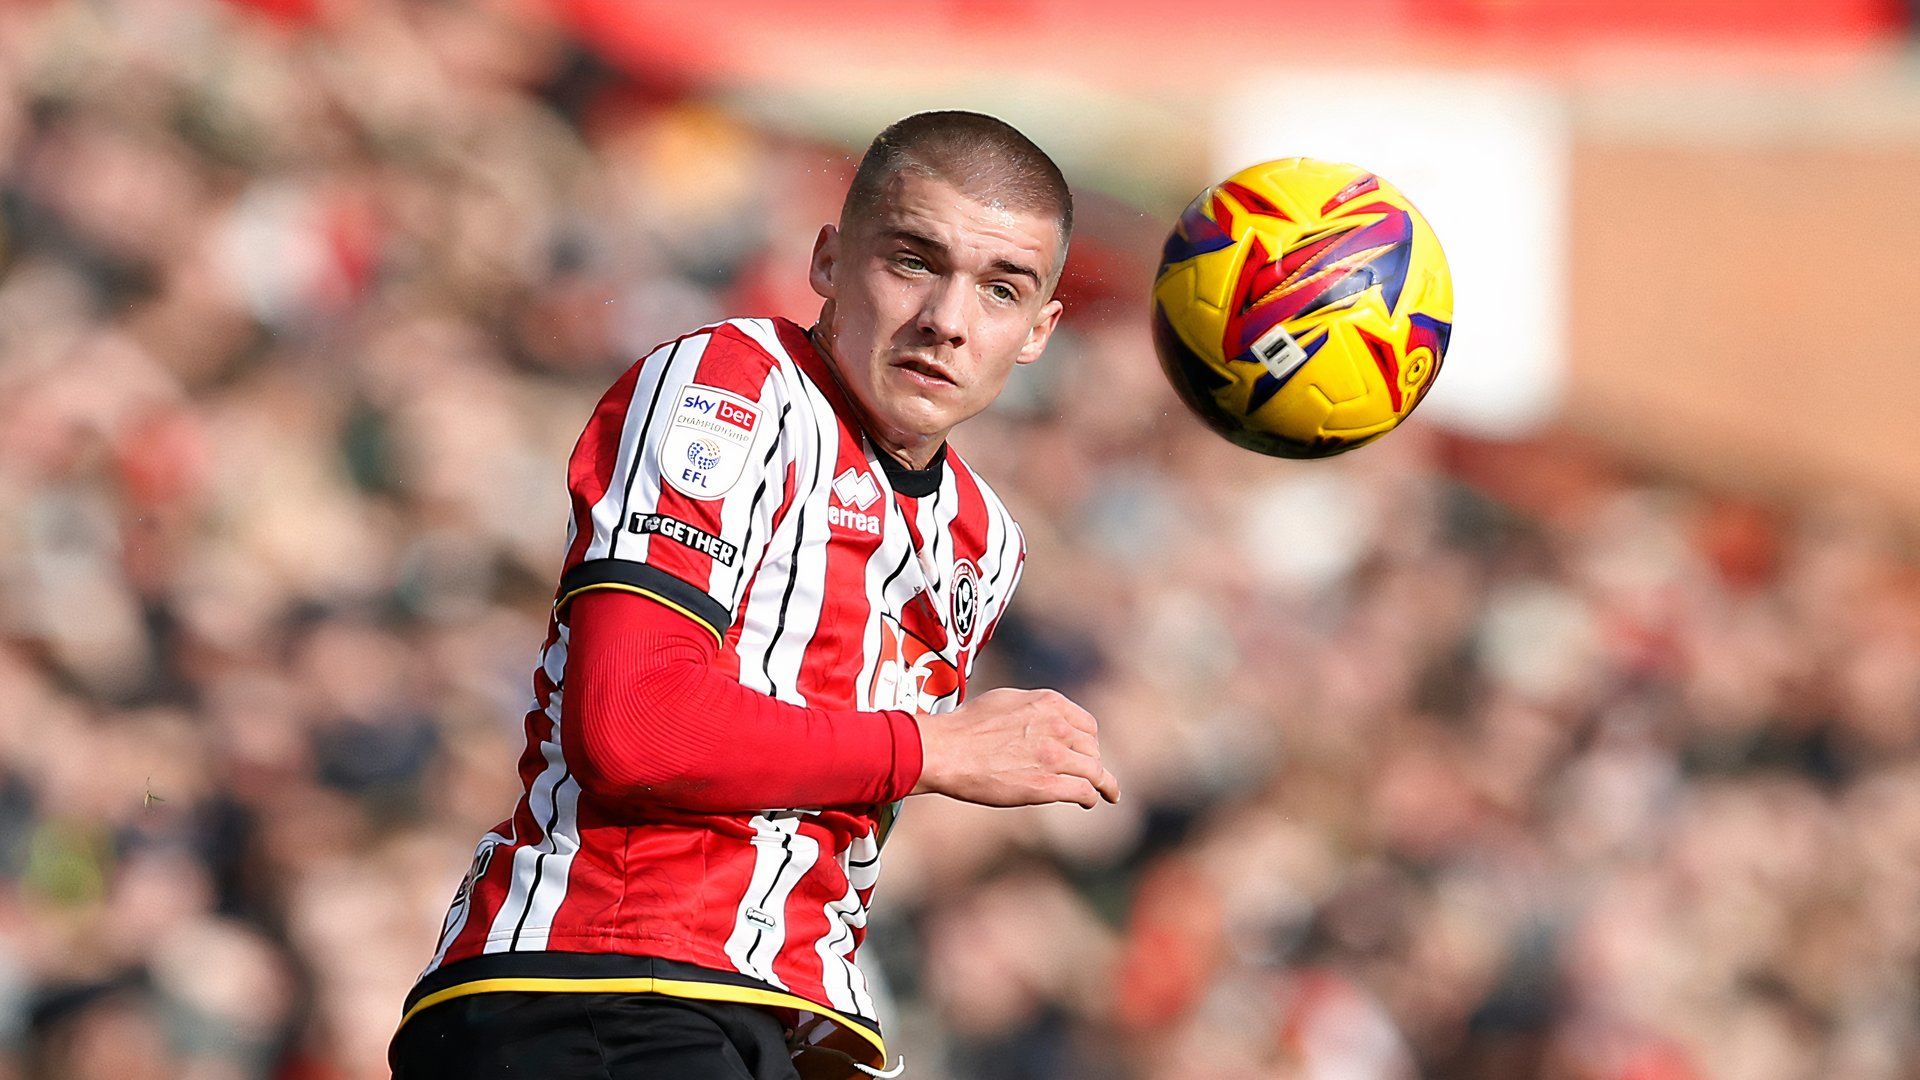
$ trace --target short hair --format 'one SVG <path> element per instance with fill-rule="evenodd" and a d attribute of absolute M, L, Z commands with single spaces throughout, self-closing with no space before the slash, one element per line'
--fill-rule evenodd
<path fill-rule="evenodd" d="M 968 111 L 946 110 L 913 114 L 890 125 L 873 140 L 857 168 L 841 210 L 842 227 L 866 217 L 879 205 L 888 179 L 908 170 L 943 181 L 984 200 L 999 202 L 1012 209 L 1055 214 L 1060 229 L 1062 266 L 1072 231 L 1073 209 L 1071 193 L 1061 171 L 1048 155 L 1010 124 L 991 116 Z"/>

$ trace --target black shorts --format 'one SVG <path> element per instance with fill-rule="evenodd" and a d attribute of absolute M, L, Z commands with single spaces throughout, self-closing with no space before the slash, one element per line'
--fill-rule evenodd
<path fill-rule="evenodd" d="M 763 1080 L 798 1080 L 780 1018 L 755 1006 L 680 999 L 661 995 L 503 991 L 460 996 L 419 1011 L 396 1035 L 388 1055 L 395 1080 Z"/>

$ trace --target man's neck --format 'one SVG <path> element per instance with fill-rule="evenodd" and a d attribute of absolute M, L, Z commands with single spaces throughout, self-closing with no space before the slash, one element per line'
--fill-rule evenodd
<path fill-rule="evenodd" d="M 911 443 L 891 438 L 882 426 L 874 422 L 838 370 L 839 364 L 830 339 L 819 321 L 807 329 L 808 339 L 822 355 L 826 367 L 860 424 L 862 430 L 877 449 L 896 463 L 909 470 L 923 470 L 930 467 L 939 457 L 945 444 L 945 434 Z"/>

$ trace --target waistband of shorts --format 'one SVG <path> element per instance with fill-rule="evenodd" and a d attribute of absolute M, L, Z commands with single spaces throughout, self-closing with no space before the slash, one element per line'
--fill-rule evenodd
<path fill-rule="evenodd" d="M 651 993 L 694 1000 L 730 1002 L 765 1007 L 782 1013 L 790 1028 L 809 1016 L 830 1018 L 871 1046 L 879 1063 L 887 1058 L 878 1021 L 839 1011 L 739 973 L 719 971 L 683 962 L 629 955 L 550 952 L 517 952 L 480 955 L 456 961 L 425 975 L 410 991 L 403 1006 L 402 1027 L 421 1011 L 441 1002 L 474 994 L 505 991 L 575 993 Z"/>

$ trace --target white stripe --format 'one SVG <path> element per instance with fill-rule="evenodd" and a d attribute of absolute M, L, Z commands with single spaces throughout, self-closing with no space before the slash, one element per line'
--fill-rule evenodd
<path fill-rule="evenodd" d="M 626 523 L 622 512 L 651 511 L 657 504 L 661 487 L 657 449 L 685 387 L 690 383 L 711 338 L 697 335 L 657 350 L 644 361 L 624 415 L 615 466 L 607 491 L 591 510 L 593 537 L 583 557 L 587 560 L 609 557 L 616 550 L 621 559 L 645 561 L 651 536 L 621 531 Z M 643 430 L 650 445 L 640 446 Z"/>
<path fill-rule="evenodd" d="M 791 544 L 770 554 L 791 560 L 792 594 L 785 601 L 784 628 L 778 630 L 784 593 L 770 597 L 768 639 L 764 665 L 773 696 L 793 704 L 808 704 L 798 688 L 798 680 L 806 653 L 819 626 L 824 604 L 830 532 L 827 509 L 833 466 L 836 462 L 840 431 L 838 419 L 818 388 L 803 376 L 794 397 L 810 399 L 816 451 L 810 490 L 803 496 L 804 506 L 796 505 L 788 514 L 798 529 L 804 523 L 805 533 L 796 547 Z"/>
<path fill-rule="evenodd" d="M 552 644 L 544 648 L 537 662 L 550 683 L 558 689 L 563 685 L 566 660 L 570 644 L 570 625 L 563 622 L 557 622 L 557 636 Z"/>
<path fill-rule="evenodd" d="M 773 514 L 784 494 L 784 457 L 777 449 L 770 460 L 766 454 L 783 439 L 779 423 L 786 396 L 779 379 L 772 372 L 764 382 L 757 400 L 764 423 L 748 451 L 751 455 L 748 469 L 736 489 L 723 500 L 720 510 L 720 536 L 740 546 L 732 565 L 714 559 L 706 591 L 730 611 L 737 611 L 741 597 L 735 592 L 765 553 Z M 764 480 L 766 487 L 756 503 L 755 496 Z"/>
<path fill-rule="evenodd" d="M 515 930 L 522 922 L 522 915 L 527 909 L 537 859 L 553 841 L 549 834 L 538 844 L 524 844 L 513 849 L 510 882 L 507 894 L 490 925 L 483 951 L 487 953 L 509 951 Z M 546 741 L 540 745 L 546 764 L 529 791 L 527 798 L 530 815 L 543 830 L 552 821 L 557 823 L 556 790 L 566 769 L 558 743 Z"/>
<path fill-rule="evenodd" d="M 520 951 L 545 950 L 554 919 L 565 900 L 569 885 L 571 865 L 582 844 L 577 825 L 577 811 L 580 787 L 576 779 L 569 774 L 557 789 L 559 816 L 549 842 L 553 853 L 548 856 L 532 898 L 532 905 L 516 949 Z"/>
<path fill-rule="evenodd" d="M 736 649 L 740 664 L 740 683 L 748 688 L 771 695 L 774 689 L 764 673 L 763 657 L 776 621 L 787 577 L 791 570 L 787 555 L 791 548 L 791 534 L 795 523 L 790 511 L 788 518 L 771 539 L 757 575 L 753 575 L 734 620 L 739 632 Z"/>
<path fill-rule="evenodd" d="M 779 338 L 776 326 L 771 319 L 740 319 L 730 320 L 732 325 L 746 334 L 758 343 L 777 359 L 784 360 L 791 364 L 794 360 Z"/>
<path fill-rule="evenodd" d="M 875 1016 L 872 1001 L 864 975 L 851 957 L 855 944 L 854 929 L 867 925 L 868 914 L 851 884 L 843 897 L 824 906 L 824 913 L 829 930 L 817 940 L 814 947 L 822 963 L 822 982 L 832 1007 L 863 1016 Z"/>
<path fill-rule="evenodd" d="M 947 544 L 947 555 L 941 558 L 941 574 L 947 587 L 947 592 L 952 592 L 952 570 L 960 558 L 960 548 L 954 544 L 954 522 L 960 518 L 960 484 L 941 484 L 941 503 L 936 520 L 941 531 L 941 540 Z M 940 548 L 935 548 L 936 556 Z"/>
<path fill-rule="evenodd" d="M 490 925 L 483 952 L 499 952 L 522 948 L 544 948 L 553 915 L 564 898 L 571 861 L 580 844 L 577 828 L 578 784 L 570 776 L 560 741 L 563 688 L 557 679 L 555 689 L 549 695 L 543 711 L 551 723 L 551 735 L 539 746 L 546 764 L 527 794 L 530 816 L 546 832 L 539 843 L 515 847 L 508 894 Z M 545 658 L 550 679 L 555 665 L 564 673 L 565 652 L 571 631 L 562 623 L 558 639 Z"/>
<path fill-rule="evenodd" d="M 988 531 L 980 568 L 982 591 L 982 616 L 989 614 L 997 602 L 994 589 L 1005 584 L 1004 576 L 1011 568 L 1010 560 L 1017 556 L 1016 529 L 1009 512 L 983 480 L 970 472 L 983 501 L 988 521 Z"/>
<path fill-rule="evenodd" d="M 847 873 L 850 883 L 855 889 L 864 891 L 874 887 L 878 880 L 880 847 L 876 834 L 870 830 L 864 834 L 852 840 L 846 852 Z"/>
<path fill-rule="evenodd" d="M 600 499 L 589 508 L 590 538 L 581 561 L 608 557 L 613 538 L 624 523 L 618 520 L 628 494 L 628 478 L 635 464 L 634 448 L 644 425 L 650 404 L 669 365 L 665 358 L 671 355 L 672 345 L 664 345 L 642 360 L 621 421 L 622 429 L 608 485 Z M 636 555 L 644 551 L 643 543 L 632 548 Z M 645 537 L 637 536 L 632 540 L 645 542 Z"/>
<path fill-rule="evenodd" d="M 1020 569 L 1021 537 L 1018 527 L 1005 507 L 975 476 L 987 506 L 989 523 L 987 545 L 980 569 L 980 610 L 975 620 L 974 642 L 980 642 L 998 621 L 1012 595 Z M 968 656 L 966 675 L 970 675 L 979 651 L 977 647 Z"/>
<path fill-rule="evenodd" d="M 782 814 L 776 817 L 757 815 L 752 818 L 755 864 L 748 886 L 737 909 L 735 926 L 724 947 L 736 970 L 785 990 L 786 986 L 774 973 L 775 962 L 785 946 L 787 931 L 786 903 L 793 889 L 818 859 L 819 842 L 798 830 L 800 815 Z"/>
<path fill-rule="evenodd" d="M 787 582 L 794 569 L 793 555 L 795 534 L 810 493 L 817 484 L 825 484 L 815 463 L 821 451 L 815 396 L 806 392 L 807 378 L 790 363 L 783 360 L 780 369 L 790 399 L 784 434 L 794 471 L 794 503 L 769 537 L 756 573 L 750 572 L 751 583 L 736 610 L 735 621 L 740 630 L 735 650 L 740 660 L 740 683 L 752 689 L 774 696 L 776 684 L 766 676 L 766 652 L 778 622 Z M 768 504 L 769 516 L 778 510 L 778 502 Z M 808 521 L 809 531 L 816 522 L 824 528 L 824 521 Z M 812 510 L 811 516 L 817 520 L 824 515 Z"/>
<path fill-rule="evenodd" d="M 997 513 L 993 502 L 982 487 L 981 493 L 985 506 L 987 525 L 982 555 L 978 567 L 977 609 L 973 626 L 973 641 L 977 642 L 990 622 L 995 606 L 995 599 L 990 587 L 1005 566 L 1007 529 L 1001 514 Z M 973 659 L 969 656 L 969 667 Z"/>
<path fill-rule="evenodd" d="M 985 624 L 983 630 L 994 628 L 1005 612 L 1020 583 L 1024 570 L 1024 540 L 1016 524 L 1013 531 L 1017 542 L 1015 547 L 1013 572 L 1010 580 L 1001 592 L 1001 599 L 992 621 Z"/>
<path fill-rule="evenodd" d="M 872 830 L 851 841 L 843 857 L 843 866 L 848 878 L 850 887 L 856 894 L 875 888 L 880 870 L 880 847 L 878 838 Z M 874 1017 L 879 1015 L 868 982 L 852 956 L 848 955 L 845 960 L 848 970 L 849 987 L 855 999 L 855 1010 L 859 1015 Z M 864 928 L 867 924 L 868 909 L 863 903 L 855 922 L 850 920 L 849 925 Z M 849 934 L 847 953 L 852 953 L 852 940 Z"/>
<path fill-rule="evenodd" d="M 929 540 L 940 575 L 943 594 L 939 612 L 942 622 L 951 630 L 951 598 L 955 576 L 954 568 L 958 560 L 957 546 L 952 533 L 961 508 L 962 500 L 955 483 L 943 482 L 937 496 L 935 511 L 935 536 Z"/>

